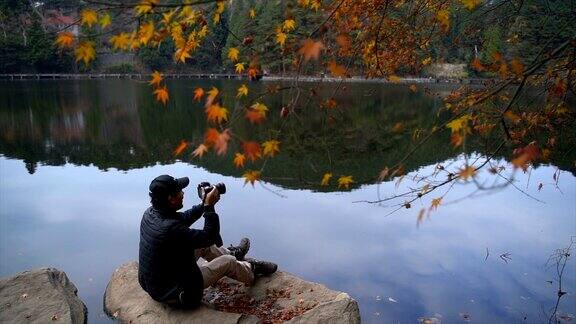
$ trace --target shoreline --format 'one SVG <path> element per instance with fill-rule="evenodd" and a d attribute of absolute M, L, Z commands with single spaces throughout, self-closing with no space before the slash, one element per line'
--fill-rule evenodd
<path fill-rule="evenodd" d="M 302 82 L 336 82 L 359 83 L 409 84 L 414 83 L 422 83 L 467 84 L 481 84 L 491 79 L 481 78 L 444 78 L 422 77 L 399 77 L 399 80 L 394 82 L 384 78 L 373 78 L 369 79 L 357 76 L 348 78 L 338 78 L 323 76 L 263 76 L 260 81 L 268 82 L 281 81 L 293 81 L 297 79 Z M 146 80 L 150 78 L 150 74 L 146 74 L 136 73 L 132 74 L 110 73 L 99 73 L 81 74 L 39 73 L 37 74 L 0 74 L 0 80 L 5 81 L 36 80 L 73 80 L 96 79 L 129 79 Z M 167 73 L 163 75 L 165 79 L 223 79 L 248 80 L 248 77 L 235 74 L 216 74 L 212 73 L 180 74 Z"/>

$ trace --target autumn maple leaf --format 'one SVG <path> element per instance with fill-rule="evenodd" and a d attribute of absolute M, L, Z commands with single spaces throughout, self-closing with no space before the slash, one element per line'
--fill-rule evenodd
<path fill-rule="evenodd" d="M 238 60 L 239 50 L 236 48 L 233 47 L 229 49 L 228 54 L 228 58 L 233 62 L 239 61 Z"/>
<path fill-rule="evenodd" d="M 466 132 L 469 132 L 468 121 L 472 119 L 471 118 L 470 115 L 464 115 L 446 124 L 446 127 L 451 129 L 452 133 L 456 133 L 462 130 Z"/>
<path fill-rule="evenodd" d="M 263 151 L 263 155 L 272 157 L 280 151 L 279 146 L 280 142 L 276 140 L 270 140 L 262 143 Z"/>
<path fill-rule="evenodd" d="M 261 149 L 259 143 L 252 141 L 248 141 L 243 143 L 242 142 L 242 146 L 245 156 L 253 162 L 254 162 L 259 158 L 261 157 Z"/>
<path fill-rule="evenodd" d="M 168 90 L 166 86 L 165 86 L 155 90 L 154 93 L 156 96 L 156 100 L 163 103 L 165 106 L 169 99 L 169 95 Z"/>
<path fill-rule="evenodd" d="M 245 177 L 245 181 L 244 185 L 247 185 L 245 184 L 250 183 L 253 187 L 254 185 L 254 183 L 260 179 L 261 172 L 259 171 L 247 170 L 243 175 L 244 179 Z"/>
<path fill-rule="evenodd" d="M 142 44 L 147 45 L 154 35 L 154 29 L 155 29 L 153 20 L 148 22 L 143 24 L 142 24 L 138 32 L 138 36 L 139 40 Z"/>
<path fill-rule="evenodd" d="M 307 38 L 309 39 L 304 40 L 301 47 L 298 52 L 299 54 L 303 55 L 305 61 L 309 61 L 311 59 L 317 60 L 319 58 L 321 50 L 325 47 L 321 41 L 315 41 L 311 39 Z"/>
<path fill-rule="evenodd" d="M 446 32 L 449 30 L 450 26 L 450 14 L 448 10 L 447 9 L 443 9 L 443 10 L 438 11 L 436 15 L 436 19 L 439 21 L 443 31 Z"/>
<path fill-rule="evenodd" d="M 235 65 L 235 69 L 236 73 L 241 74 L 245 69 L 244 63 L 236 63 Z"/>
<path fill-rule="evenodd" d="M 62 48 L 71 48 L 73 45 L 75 37 L 71 32 L 62 32 L 60 33 L 59 33 L 55 42 L 58 47 Z"/>
<path fill-rule="evenodd" d="M 248 87 L 244 84 L 243 84 L 238 88 L 237 92 L 237 96 L 238 98 L 243 96 L 247 96 L 248 94 Z"/>
<path fill-rule="evenodd" d="M 244 167 L 245 162 L 246 158 L 244 154 L 240 153 L 236 153 L 233 161 L 234 165 L 238 168 L 240 168 Z"/>
<path fill-rule="evenodd" d="M 221 123 L 228 120 L 228 111 L 226 108 L 222 107 L 218 104 L 213 104 L 206 109 L 207 118 L 208 122 Z"/>
<path fill-rule="evenodd" d="M 249 16 L 252 20 L 253 19 L 256 17 L 256 13 L 255 9 L 250 9 L 249 12 Z"/>
<path fill-rule="evenodd" d="M 258 124 L 264 121 L 266 116 L 260 112 L 253 109 L 248 109 L 246 112 L 245 116 L 250 122 L 254 124 Z"/>
<path fill-rule="evenodd" d="M 193 100 L 200 101 L 204 94 L 204 89 L 199 87 L 194 90 L 194 95 Z"/>
<path fill-rule="evenodd" d="M 123 50 L 127 50 L 129 46 L 130 42 L 130 35 L 127 33 L 122 32 L 122 33 L 112 36 L 109 40 L 109 41 L 112 45 L 114 50 L 120 49 Z"/>
<path fill-rule="evenodd" d="M 94 43 L 90 41 L 83 41 L 75 50 L 76 61 L 78 61 L 82 60 L 86 66 L 87 65 L 95 58 L 95 56 Z"/>
<path fill-rule="evenodd" d="M 154 71 L 152 74 L 152 80 L 148 83 L 153 86 L 159 87 L 162 80 L 163 80 L 163 76 L 161 72 L 157 71 Z"/>
<path fill-rule="evenodd" d="M 280 46 L 284 46 L 287 36 L 284 32 L 279 31 L 279 32 L 276 33 L 276 43 L 280 44 Z"/>
<path fill-rule="evenodd" d="M 325 173 L 321 181 L 321 186 L 327 186 L 329 183 L 332 177 L 332 173 Z"/>
<path fill-rule="evenodd" d="M 220 156 L 223 155 L 227 152 L 228 146 L 228 142 L 230 138 L 230 131 L 231 130 L 227 129 L 225 130 L 219 134 L 218 138 L 215 143 L 216 154 Z"/>
<path fill-rule="evenodd" d="M 460 178 L 466 181 L 468 178 L 472 177 L 472 178 L 474 177 L 476 173 L 476 169 L 472 166 L 468 166 L 468 165 L 461 169 L 458 174 Z"/>
<path fill-rule="evenodd" d="M 352 176 L 340 176 L 338 180 L 338 186 L 339 188 L 344 187 L 345 189 L 349 189 L 349 187 L 354 181 Z"/>
<path fill-rule="evenodd" d="M 110 14 L 107 13 L 103 15 L 102 16 L 99 21 L 100 26 L 104 29 L 109 25 L 111 24 L 111 18 Z"/>
<path fill-rule="evenodd" d="M 146 14 L 151 12 L 156 5 L 158 5 L 159 1 L 160 0 L 141 0 L 137 6 L 135 6 L 135 10 L 137 14 L 137 15 L 141 15 Z"/>
<path fill-rule="evenodd" d="M 98 16 L 97 12 L 91 9 L 86 9 L 81 12 L 81 24 L 84 25 L 88 25 L 88 27 L 92 27 L 92 25 L 98 21 Z"/>
<path fill-rule="evenodd" d="M 208 146 L 214 145 L 217 142 L 220 135 L 220 134 L 217 129 L 213 128 L 208 128 L 205 134 L 205 138 L 204 143 Z"/>
<path fill-rule="evenodd" d="M 178 156 L 179 155 L 187 148 L 189 144 L 187 141 L 183 140 L 182 139 L 178 146 L 174 149 L 173 154 L 174 156 Z"/>
<path fill-rule="evenodd" d="M 439 197 L 439 198 L 432 199 L 431 203 L 430 210 L 436 210 L 439 205 L 441 204 L 442 198 L 443 197 Z"/>
<path fill-rule="evenodd" d="M 285 31 L 290 31 L 295 29 L 296 22 L 292 19 L 288 19 L 284 21 L 282 25 L 282 29 Z"/>
<path fill-rule="evenodd" d="M 200 158 L 208 151 L 208 147 L 206 145 L 202 144 L 201 144 L 193 151 L 192 155 L 195 157 L 199 157 Z"/>
<path fill-rule="evenodd" d="M 461 1 L 466 8 L 471 11 L 475 9 L 482 1 L 483 0 L 461 0 Z"/>
<path fill-rule="evenodd" d="M 331 60 L 328 64 L 328 69 L 333 76 L 340 77 L 346 77 L 346 68 L 343 66 L 337 64 L 335 60 Z"/>

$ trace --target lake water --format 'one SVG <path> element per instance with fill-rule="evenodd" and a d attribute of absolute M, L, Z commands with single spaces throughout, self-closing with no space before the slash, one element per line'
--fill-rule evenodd
<path fill-rule="evenodd" d="M 437 210 L 432 212 L 417 226 L 418 211 L 431 205 L 428 197 L 392 214 L 393 207 L 356 201 L 377 199 L 414 185 L 410 178 L 435 171 L 437 164 L 456 169 L 480 150 L 471 143 L 466 155 L 450 147 L 447 133 L 440 136 L 406 162 L 407 177 L 397 186 L 396 181 L 374 184 L 380 170 L 406 153 L 411 144 L 412 128 L 430 126 L 438 117 L 438 109 L 443 103 L 435 95 L 449 90 L 440 88 L 412 93 L 406 87 L 371 84 L 347 85 L 337 100 L 339 108 L 329 111 L 314 104 L 302 109 L 316 109 L 311 118 L 302 111 L 299 122 L 284 127 L 281 134 L 268 134 L 266 125 L 283 125 L 278 111 L 294 94 L 281 92 L 264 100 L 270 110 L 268 124 L 261 126 L 237 123 L 234 132 L 239 137 L 260 140 L 275 135 L 282 139 L 281 154 L 265 163 L 262 184 L 244 186 L 243 173 L 231 164 L 237 145 L 231 143 L 230 154 L 217 158 L 212 152 L 200 160 L 190 156 L 190 149 L 176 159 L 171 152 L 183 138 L 198 146 L 207 127 L 202 106 L 192 101 L 193 88 L 216 86 L 233 98 L 240 83 L 233 81 L 169 80 L 171 100 L 167 108 L 155 102 L 147 83 L 127 80 L 88 80 L 74 81 L 0 82 L 0 277 L 9 276 L 28 269 L 47 266 L 66 271 L 88 308 L 89 323 L 109 322 L 102 309 L 102 297 L 111 274 L 119 265 L 138 258 L 139 220 L 149 204 L 147 185 L 159 174 L 190 177 L 192 185 L 185 190 L 185 208 L 198 203 L 194 182 L 224 182 L 228 189 L 217 206 L 225 244 L 237 243 L 243 236 L 251 237 L 251 256 L 278 262 L 280 269 L 348 293 L 359 302 L 363 323 L 413 323 L 432 316 L 446 323 L 469 321 L 484 323 L 546 322 L 556 302 L 558 283 L 555 264 L 546 263 L 556 249 L 567 247 L 576 234 L 576 180 L 573 162 L 558 160 L 525 173 L 513 170 L 502 157 L 495 157 L 496 165 L 507 166 L 517 185 L 478 194 L 473 183 L 456 183 Z M 573 316 L 576 312 L 576 263 L 570 256 L 562 281 L 562 289 L 568 292 L 561 300 L 558 313 Z M 356 182 L 350 190 L 339 190 L 336 185 L 319 187 L 323 173 L 330 171 L 338 175 L 352 175 Z M 334 85 L 307 84 L 321 94 L 330 93 Z M 478 182 L 491 181 L 495 177 L 485 170 L 478 172 Z M 264 90 L 269 84 L 251 86 L 253 93 Z M 223 101 L 232 110 L 231 98 Z"/>

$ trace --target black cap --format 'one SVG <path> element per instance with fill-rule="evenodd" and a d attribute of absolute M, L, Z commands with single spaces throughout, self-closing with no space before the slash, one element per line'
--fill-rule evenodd
<path fill-rule="evenodd" d="M 178 192 L 184 188 L 189 185 L 189 178 L 187 177 L 178 178 L 174 178 L 168 175 L 162 175 L 155 178 L 151 183 L 149 187 L 150 192 L 155 195 L 166 195 Z"/>

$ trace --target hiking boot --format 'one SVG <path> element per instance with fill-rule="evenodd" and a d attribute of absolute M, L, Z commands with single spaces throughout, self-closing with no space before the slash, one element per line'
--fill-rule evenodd
<path fill-rule="evenodd" d="M 264 276 L 272 274 L 277 271 L 277 264 L 271 262 L 252 259 L 247 257 L 246 261 L 250 263 L 254 275 L 259 276 Z"/>
<path fill-rule="evenodd" d="M 231 244 L 229 248 L 228 246 L 228 251 L 229 249 L 231 255 L 235 256 L 235 258 L 239 261 L 243 261 L 245 256 L 247 253 L 250 247 L 250 240 L 247 238 L 242 238 L 238 246 L 232 246 Z"/>

